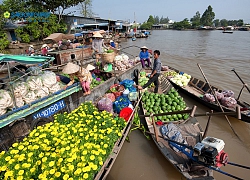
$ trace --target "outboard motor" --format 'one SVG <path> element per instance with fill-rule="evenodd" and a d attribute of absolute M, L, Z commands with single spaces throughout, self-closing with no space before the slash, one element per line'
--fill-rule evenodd
<path fill-rule="evenodd" d="M 228 154 L 223 151 L 224 146 L 225 144 L 223 140 L 217 138 L 211 137 L 207 137 L 198 143 L 194 146 L 194 152 L 193 156 L 197 157 L 198 161 L 210 166 L 220 167 L 223 165 L 227 164 L 228 160 Z"/>

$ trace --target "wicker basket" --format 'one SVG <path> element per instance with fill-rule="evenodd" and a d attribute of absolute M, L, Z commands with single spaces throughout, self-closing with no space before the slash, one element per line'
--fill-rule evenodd
<path fill-rule="evenodd" d="M 104 53 L 102 54 L 102 58 L 105 62 L 110 63 L 112 63 L 113 62 L 115 57 L 115 53 L 113 52 L 111 53 Z"/>

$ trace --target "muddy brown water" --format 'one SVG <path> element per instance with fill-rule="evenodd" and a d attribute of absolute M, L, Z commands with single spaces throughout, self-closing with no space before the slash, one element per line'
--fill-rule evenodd
<path fill-rule="evenodd" d="M 129 40 L 121 43 L 121 51 L 129 55 L 138 56 L 139 52 L 139 47 L 146 45 L 150 49 L 159 49 L 161 53 L 160 58 L 162 63 L 183 71 L 198 78 L 204 79 L 197 65 L 198 62 L 210 84 L 217 86 L 222 89 L 234 90 L 236 97 L 237 97 L 242 85 L 237 76 L 231 71 L 234 67 L 236 71 L 245 82 L 250 85 L 250 53 L 249 49 L 250 39 L 250 33 L 236 31 L 232 34 L 224 34 L 219 31 L 174 31 L 169 30 L 165 31 L 153 31 L 149 38 L 145 39 L 138 39 L 135 41 Z M 152 140 L 147 140 L 143 134 L 138 130 L 134 130 L 129 136 L 130 142 L 125 142 L 113 167 L 106 180 L 135 180 L 139 179 L 148 180 L 167 180 L 184 179 L 176 169 L 165 159 Z M 239 136 L 241 140 L 238 139 L 231 129 L 226 119 L 222 116 L 214 116 L 211 120 L 207 136 L 215 137 L 224 140 L 225 144 L 224 150 L 229 156 L 229 161 L 243 165 L 250 166 L 250 124 L 238 120 L 234 118 L 229 117 L 232 126 Z M 250 170 L 236 167 L 227 164 L 225 167 L 221 167 L 222 170 L 239 177 L 243 179 L 250 179 Z M 200 113 L 209 112 L 210 110 L 184 94 L 181 94 L 185 99 L 189 107 L 196 105 L 197 109 L 196 113 Z M 205 129 L 208 117 L 196 117 L 204 130 Z M 221 180 L 226 180 L 231 178 L 214 171 L 214 178 Z M 241 97 L 250 103 L 250 95 L 245 88 Z M 135 47 L 128 48 L 130 45 Z"/>
<path fill-rule="evenodd" d="M 154 30 L 148 38 L 137 39 L 135 42 L 129 39 L 120 43 L 122 52 L 132 57 L 138 56 L 140 47 L 145 45 L 151 50 L 159 49 L 161 53 L 160 58 L 163 64 L 173 67 L 200 79 L 204 79 L 197 65 L 199 63 L 206 77 L 211 84 L 223 89 L 233 90 L 237 98 L 242 84 L 235 74 L 231 71 L 234 67 L 236 71 L 245 82 L 250 85 L 250 53 L 249 49 L 250 39 L 250 32 L 244 32 L 236 31 L 232 34 L 223 33 L 220 31 L 176 31 L 168 30 L 158 31 Z M 130 142 L 125 142 L 106 180 L 135 180 L 139 179 L 148 180 L 176 180 L 184 179 L 176 169 L 165 159 L 152 140 L 147 140 L 143 134 L 139 130 L 131 131 L 129 136 Z M 207 136 L 215 137 L 224 140 L 225 144 L 224 150 L 229 156 L 229 161 L 243 165 L 250 166 L 250 124 L 238 120 L 234 118 L 229 117 L 232 126 L 239 136 L 241 140 L 238 139 L 231 129 L 226 120 L 223 116 L 213 116 L 211 122 Z M 227 165 L 220 169 L 246 180 L 250 178 L 250 170 Z M 196 105 L 197 107 L 196 113 L 200 113 L 209 112 L 210 110 L 184 94 L 181 94 L 185 99 L 189 107 Z M 231 178 L 214 171 L 214 178 L 221 180 L 226 180 Z M 205 129 L 208 117 L 199 117 L 197 118 L 203 129 Z M 245 88 L 240 98 L 250 102 L 250 95 Z"/>

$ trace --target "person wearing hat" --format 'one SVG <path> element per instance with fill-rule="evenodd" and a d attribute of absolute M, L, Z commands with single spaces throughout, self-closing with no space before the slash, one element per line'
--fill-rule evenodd
<path fill-rule="evenodd" d="M 28 49 L 28 53 L 29 55 L 33 55 L 35 52 L 34 46 L 32 45 L 30 45 Z"/>
<path fill-rule="evenodd" d="M 92 80 L 92 76 L 90 72 L 90 70 L 93 70 L 94 66 L 90 65 L 89 65 L 85 68 L 79 66 L 70 62 L 63 68 L 62 72 L 66 74 L 69 74 L 70 78 L 70 82 L 63 88 L 65 89 L 69 86 L 73 84 L 75 81 L 75 77 L 77 77 L 78 78 L 81 85 L 84 91 L 84 95 L 87 95 L 91 93 L 90 89 L 90 85 Z"/>
<path fill-rule="evenodd" d="M 47 56 L 48 50 L 48 45 L 47 44 L 43 44 L 41 48 L 41 51 L 43 56 Z"/>
<path fill-rule="evenodd" d="M 93 36 L 93 38 L 95 38 L 92 42 L 92 47 L 95 52 L 96 57 L 97 61 L 98 62 L 101 57 L 100 56 L 103 52 L 103 48 L 107 49 L 109 48 L 105 46 L 104 41 L 102 38 L 104 37 L 98 32 L 94 32 L 96 33 Z"/>
<path fill-rule="evenodd" d="M 153 83 L 154 83 L 155 87 L 154 89 L 154 93 L 158 93 L 159 82 L 158 77 L 160 76 L 161 70 L 162 65 L 160 59 L 159 60 L 160 52 L 159 50 L 155 50 L 154 53 L 154 59 L 153 68 L 148 81 L 145 85 L 141 86 L 137 85 L 135 85 L 135 87 L 141 90 L 146 88 Z"/>
<path fill-rule="evenodd" d="M 148 67 L 152 66 L 151 65 L 150 59 L 150 55 L 148 51 L 148 48 L 146 46 L 142 46 L 144 47 L 141 47 L 141 53 L 140 51 L 139 56 L 142 66 L 142 68 L 145 68 L 146 67 L 145 64 L 145 60 L 147 63 L 147 67 Z"/>

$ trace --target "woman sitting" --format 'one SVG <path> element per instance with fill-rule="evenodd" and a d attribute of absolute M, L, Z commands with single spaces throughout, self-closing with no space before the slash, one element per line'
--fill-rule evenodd
<path fill-rule="evenodd" d="M 150 67 L 151 65 L 150 59 L 150 55 L 148 51 L 148 48 L 146 46 L 142 46 L 144 47 L 141 47 L 141 51 L 139 55 L 142 66 L 142 68 L 146 69 L 144 68 L 146 67 L 145 64 L 145 60 L 147 63 L 147 67 Z"/>

